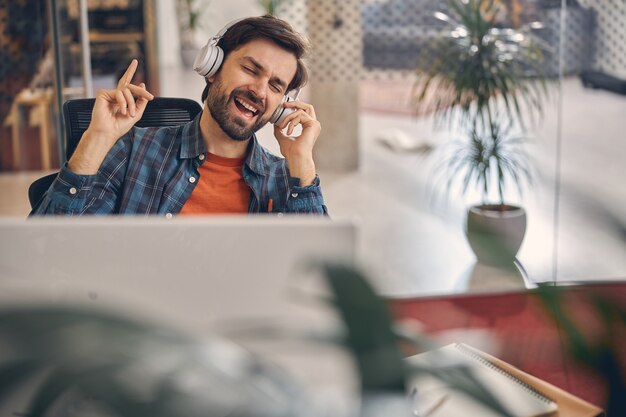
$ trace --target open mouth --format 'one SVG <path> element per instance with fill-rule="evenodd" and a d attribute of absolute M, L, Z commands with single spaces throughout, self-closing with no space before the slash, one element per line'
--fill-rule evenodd
<path fill-rule="evenodd" d="M 238 97 L 235 97 L 234 100 L 235 105 L 240 112 L 247 118 L 252 118 L 258 115 L 259 109 L 250 103 Z"/>

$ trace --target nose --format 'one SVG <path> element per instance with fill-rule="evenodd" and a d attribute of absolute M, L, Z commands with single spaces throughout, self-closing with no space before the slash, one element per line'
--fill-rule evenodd
<path fill-rule="evenodd" d="M 256 82 L 251 83 L 249 88 L 255 95 L 255 96 L 261 100 L 265 100 L 267 96 L 267 90 L 269 87 L 268 81 L 264 79 L 260 78 L 256 80 L 254 81 Z"/>

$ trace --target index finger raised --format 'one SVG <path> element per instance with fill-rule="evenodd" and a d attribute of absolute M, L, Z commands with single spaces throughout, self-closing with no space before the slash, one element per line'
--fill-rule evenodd
<path fill-rule="evenodd" d="M 138 66 L 138 62 L 137 59 L 133 59 L 130 64 L 129 66 L 123 75 L 120 79 L 117 86 L 119 88 L 123 88 L 127 86 L 131 81 L 136 71 Z"/>

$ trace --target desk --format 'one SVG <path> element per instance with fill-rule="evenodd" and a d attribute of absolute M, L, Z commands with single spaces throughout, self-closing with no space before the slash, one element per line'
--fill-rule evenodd
<path fill-rule="evenodd" d="M 22 108 L 32 108 L 29 117 L 29 126 L 39 126 L 40 130 L 41 163 L 43 170 L 50 170 L 50 136 L 52 129 L 50 118 L 50 110 L 53 97 L 53 93 L 52 89 L 30 89 L 28 88 L 21 91 L 15 98 L 8 116 L 5 121 L 5 125 L 11 125 L 12 133 L 13 165 L 18 166 L 21 162 L 21 142 L 20 137 L 21 113 Z"/>
<path fill-rule="evenodd" d="M 536 292 L 509 292 L 494 294 L 441 296 L 390 301 L 391 310 L 397 319 L 419 319 L 426 334 L 436 337 L 452 330 L 463 330 L 455 334 L 461 339 L 480 332 L 481 337 L 495 340 L 499 348 L 482 349 L 529 373 L 599 406 L 606 405 L 607 385 L 596 374 L 573 360 L 564 345 L 563 332 L 547 312 Z M 610 299 L 617 305 L 626 307 L 626 283 L 569 286 L 562 294 L 564 306 L 569 316 L 587 337 L 595 335 L 602 330 L 599 319 L 590 306 L 589 295 L 596 294 Z M 626 344 L 618 342 L 617 346 L 622 375 L 626 375 Z M 615 340 L 626 341 L 626 326 L 621 326 Z M 454 340 L 473 344 L 472 340 Z"/>

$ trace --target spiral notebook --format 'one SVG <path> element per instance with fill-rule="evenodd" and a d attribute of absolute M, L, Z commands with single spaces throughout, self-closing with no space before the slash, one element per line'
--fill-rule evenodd
<path fill-rule="evenodd" d="M 501 405 L 514 417 L 539 417 L 557 415 L 558 409 L 557 402 L 547 394 L 536 388 L 504 368 L 501 363 L 497 364 L 490 356 L 465 344 L 451 344 L 438 349 L 419 354 L 409 358 L 409 362 L 418 365 L 435 368 L 449 368 L 457 366 L 467 366 L 476 380 L 482 383 L 489 392 L 500 401 Z M 415 414 L 421 417 L 472 416 L 488 417 L 501 415 L 497 412 L 465 393 L 458 390 L 453 390 L 441 380 L 432 376 L 421 374 L 410 381 L 411 386 L 415 389 Z"/>

